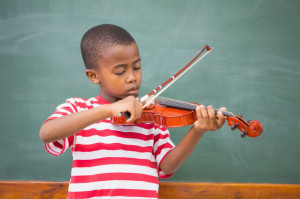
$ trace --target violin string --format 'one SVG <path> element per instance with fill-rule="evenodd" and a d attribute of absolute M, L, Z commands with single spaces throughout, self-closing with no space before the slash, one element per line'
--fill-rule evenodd
<path fill-rule="evenodd" d="M 169 99 L 165 99 L 165 101 L 171 105 L 180 107 L 185 108 L 191 109 L 194 110 L 196 109 L 196 105 L 190 103 L 177 100 Z"/>
<path fill-rule="evenodd" d="M 159 102 L 159 104 L 171 107 L 178 108 L 186 110 L 195 110 L 198 105 L 187 102 L 182 101 L 168 98 L 160 96 L 157 101 Z M 233 116 L 234 114 L 230 112 L 226 111 L 222 111 L 223 115 L 226 116 Z M 214 108 L 216 115 L 219 110 Z"/>
<path fill-rule="evenodd" d="M 190 110 L 195 110 L 197 106 L 197 105 L 192 104 L 190 103 L 177 100 L 161 97 L 159 97 L 158 100 L 161 105 L 164 105 L 176 108 L 178 108 Z"/>

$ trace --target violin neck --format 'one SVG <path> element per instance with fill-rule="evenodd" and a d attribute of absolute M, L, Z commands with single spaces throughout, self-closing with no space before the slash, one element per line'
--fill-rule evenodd
<path fill-rule="evenodd" d="M 194 104 L 177 100 L 165 98 L 160 97 L 157 101 L 159 104 L 165 106 L 175 108 L 186 110 L 195 111 L 197 106 L 199 106 L 198 104 Z M 234 115 L 230 112 L 226 111 L 220 111 L 222 112 L 224 116 L 232 116 Z M 216 115 L 219 110 L 214 108 Z"/>

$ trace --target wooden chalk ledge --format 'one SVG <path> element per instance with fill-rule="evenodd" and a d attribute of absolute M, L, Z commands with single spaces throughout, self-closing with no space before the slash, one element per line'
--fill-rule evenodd
<path fill-rule="evenodd" d="M 180 182 L 160 182 L 159 195 L 162 199 L 195 199 L 199 198 L 212 199 L 237 199 L 239 198 L 252 199 L 300 199 L 300 184 L 272 184 L 238 183 L 226 183 Z M 54 182 L 32 181 L 0 181 L 0 199 L 65 199 L 67 195 L 68 182 Z"/>

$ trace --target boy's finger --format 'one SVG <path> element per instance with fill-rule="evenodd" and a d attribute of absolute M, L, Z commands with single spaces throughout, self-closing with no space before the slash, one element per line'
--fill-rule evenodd
<path fill-rule="evenodd" d="M 225 122 L 225 117 L 221 111 L 219 108 L 219 111 L 217 113 L 218 117 L 217 122 L 219 127 L 221 127 Z M 227 109 L 223 110 L 222 111 L 227 111 L 225 110 Z"/>
<path fill-rule="evenodd" d="M 197 106 L 196 108 L 196 112 L 197 120 L 203 119 L 202 118 L 201 110 L 200 106 Z"/>
<path fill-rule="evenodd" d="M 129 122 L 134 122 L 141 117 L 142 111 L 142 106 L 137 106 L 137 108 L 136 106 L 132 112 L 131 113 L 131 117 L 126 121 Z"/>
<path fill-rule="evenodd" d="M 197 113 L 198 120 L 205 120 L 203 119 L 207 118 L 207 114 L 206 107 L 204 105 L 200 105 L 199 107 L 198 105 L 198 115 Z"/>
<path fill-rule="evenodd" d="M 130 117 L 126 120 L 127 123 L 131 123 L 133 119 L 134 114 L 130 113 Z"/>
<path fill-rule="evenodd" d="M 226 111 L 226 107 L 222 107 L 217 110 L 223 111 Z"/>
<path fill-rule="evenodd" d="M 200 106 L 200 111 L 202 116 L 203 122 L 204 120 L 209 127 L 210 120 L 209 122 L 209 117 L 206 107 L 203 105 Z"/>
<path fill-rule="evenodd" d="M 130 118 L 127 120 L 126 120 L 128 123 L 135 122 L 138 118 L 136 113 L 132 113 Z"/>
<path fill-rule="evenodd" d="M 210 124 L 211 122 L 212 127 L 216 128 L 218 125 L 216 118 L 215 111 L 212 106 L 208 106 L 207 109 L 208 114 L 210 119 Z"/>

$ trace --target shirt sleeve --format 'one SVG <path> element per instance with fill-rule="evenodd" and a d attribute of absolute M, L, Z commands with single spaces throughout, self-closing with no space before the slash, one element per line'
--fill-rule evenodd
<path fill-rule="evenodd" d="M 165 173 L 160 169 L 160 165 L 165 156 L 175 147 L 174 143 L 172 142 L 170 138 L 168 129 L 164 127 L 157 127 L 156 129 L 156 133 L 154 139 L 154 153 L 157 164 L 158 176 L 163 179 L 167 178 L 173 175 L 174 174 L 169 174 L 169 175 Z"/>
<path fill-rule="evenodd" d="M 67 149 L 72 147 L 74 143 L 75 136 L 73 134 L 72 136 L 59 140 L 53 142 L 45 143 L 45 147 L 48 152 L 53 155 L 58 156 L 60 155 L 67 150 Z M 51 120 L 67 115 L 77 112 L 76 106 L 71 103 L 67 100 L 67 102 L 58 106 L 55 111 L 55 113 L 50 116 L 44 123 L 50 120 Z"/>

